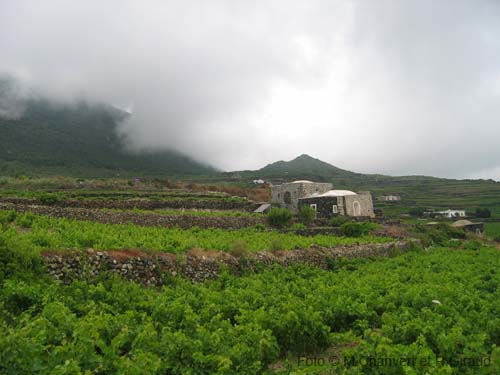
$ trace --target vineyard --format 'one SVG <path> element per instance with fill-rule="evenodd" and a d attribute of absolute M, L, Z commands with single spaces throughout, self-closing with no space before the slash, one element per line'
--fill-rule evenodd
<path fill-rule="evenodd" d="M 493 374 L 500 373 L 500 253 L 495 242 L 443 225 L 429 227 L 421 224 L 377 225 L 369 223 L 345 223 L 335 231 L 322 226 L 320 234 L 303 235 L 305 226 L 294 218 L 287 228 L 274 228 L 264 216 L 251 213 L 252 201 L 225 193 L 161 187 L 149 190 L 134 189 L 127 185 L 78 188 L 73 182 L 65 189 L 47 180 L 47 186 L 6 186 L 0 193 L 0 327 L 0 374 L 194 374 Z M 336 258 L 320 267 L 304 264 L 269 263 L 264 267 L 250 268 L 236 274 L 222 267 L 214 279 L 195 283 L 181 275 L 170 273 L 164 277 L 161 286 L 146 287 L 116 273 L 100 272 L 89 278 L 74 276 L 70 282 L 60 282 L 49 272 L 45 254 L 70 254 L 88 251 L 113 254 L 170 255 L 182 265 L 185 255 L 195 252 L 200 259 L 210 258 L 215 251 L 229 254 L 240 262 L 257 254 L 300 254 L 320 248 L 341 251 L 353 246 L 374 247 L 389 243 L 402 236 L 415 238 L 418 244 L 403 252 L 395 250 L 389 257 Z M 110 223 L 100 219 L 111 214 L 122 214 L 180 220 L 180 216 L 215 223 L 257 219 L 257 224 L 237 229 L 192 226 L 183 228 L 166 226 L 167 221 Z M 212 208 L 193 208 L 192 202 L 208 202 Z M 489 237 L 496 235 L 496 224 L 486 227 Z M 112 205 L 132 205 L 143 201 L 135 208 L 113 208 Z M 161 202 L 161 208 L 143 208 L 153 202 Z M 181 208 L 168 208 L 172 200 Z"/>

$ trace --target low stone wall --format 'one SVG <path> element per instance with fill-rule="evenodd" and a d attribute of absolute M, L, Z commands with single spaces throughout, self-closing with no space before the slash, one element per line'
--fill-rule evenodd
<path fill-rule="evenodd" d="M 162 286 L 170 277 L 180 275 L 187 278 L 193 282 L 200 282 L 218 277 L 223 267 L 235 274 L 240 274 L 244 271 L 258 269 L 262 266 L 268 266 L 274 264 L 289 266 L 297 264 L 305 264 L 325 269 L 329 269 L 335 260 L 341 258 L 373 257 L 378 256 L 389 256 L 396 251 L 407 251 L 412 245 L 412 241 L 396 241 L 391 243 L 375 244 L 363 244 L 330 248 L 316 247 L 304 250 L 297 250 L 268 252 L 264 251 L 252 253 L 245 257 L 237 258 L 226 252 L 194 250 L 185 254 L 151 253 L 131 250 L 127 251 L 96 251 L 92 249 L 81 251 L 48 252 L 42 254 L 48 270 L 52 276 L 64 283 L 68 283 L 78 279 L 92 280 L 104 273 L 117 273 L 126 279 L 150 286 Z"/>
<path fill-rule="evenodd" d="M 5 197 L 0 199 L 0 202 L 5 203 L 32 205 L 46 205 L 52 207 L 69 207 L 95 209 L 100 209 L 104 208 L 113 209 L 133 209 L 135 208 L 148 210 L 161 209 L 201 209 L 224 210 L 235 210 L 252 211 L 260 205 L 250 201 L 235 201 L 224 199 L 175 199 L 155 200 L 135 199 L 113 200 L 84 200 L 70 199 L 57 201 L 51 204 L 46 204 L 38 199 Z"/>
<path fill-rule="evenodd" d="M 66 218 L 80 220 L 92 221 L 107 224 L 125 224 L 130 223 L 142 226 L 151 226 L 187 229 L 195 226 L 203 228 L 239 229 L 254 226 L 257 224 L 265 224 L 265 217 L 253 216 L 210 216 L 176 215 L 146 214 L 130 212 L 117 212 L 87 209 L 83 208 L 69 208 L 8 203 L 0 203 L 0 209 L 12 209 L 18 212 L 27 212 L 59 218 Z"/>
<path fill-rule="evenodd" d="M 111 197 L 114 199 L 124 199 L 160 197 L 165 197 L 169 198 L 173 197 L 178 198 L 228 198 L 232 197 L 229 194 L 217 192 L 211 193 L 204 193 L 192 191 L 167 191 L 161 190 L 159 191 L 105 191 L 101 192 L 97 191 L 87 192 L 78 192 L 66 193 L 65 196 L 71 198 L 85 197 L 86 198 Z M 59 191 L 53 191 L 57 193 Z"/>
<path fill-rule="evenodd" d="M 303 236 L 329 235 L 341 235 L 341 228 L 337 227 L 333 227 L 329 226 L 331 227 L 313 227 L 301 229 L 285 229 L 280 232 L 287 233 L 292 233 Z"/>

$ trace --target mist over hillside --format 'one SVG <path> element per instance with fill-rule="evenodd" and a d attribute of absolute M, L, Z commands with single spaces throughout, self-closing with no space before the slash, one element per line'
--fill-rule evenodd
<path fill-rule="evenodd" d="M 126 120 L 128 113 L 108 105 L 83 101 L 68 103 L 58 103 L 33 95 L 21 93 L 14 82 L 5 78 L 0 81 L 0 174 L 5 175 L 21 174 L 36 175 L 53 175 L 62 174 L 72 176 L 98 177 L 115 176 L 137 176 L 195 175 L 212 173 L 216 170 L 177 152 L 165 151 L 133 152 L 128 149 L 126 139 L 120 135 L 118 129 L 121 122 Z"/>

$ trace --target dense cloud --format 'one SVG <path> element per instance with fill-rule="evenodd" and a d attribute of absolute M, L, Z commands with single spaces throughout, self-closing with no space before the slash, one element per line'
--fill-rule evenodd
<path fill-rule="evenodd" d="M 1 0 L 0 5 L 0 72 L 7 72 L 44 94 L 61 99 L 80 97 L 103 101 L 132 110 L 134 116 L 122 127 L 133 149 L 172 148 L 226 169 L 256 168 L 277 159 L 289 159 L 305 152 L 346 169 L 394 174 L 426 174 L 455 177 L 491 177 L 500 179 L 500 148 L 495 146 L 500 134 L 500 4 L 496 1 L 306 1 L 265 1 L 253 2 L 233 0 L 195 1 L 146 1 L 119 0 L 74 2 L 62 0 Z"/>

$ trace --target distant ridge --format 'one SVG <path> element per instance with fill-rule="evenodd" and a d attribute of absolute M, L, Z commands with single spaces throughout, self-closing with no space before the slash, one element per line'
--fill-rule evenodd
<path fill-rule="evenodd" d="M 332 179 L 347 178 L 352 178 L 359 175 L 358 174 L 342 169 L 325 162 L 306 154 L 303 154 L 290 161 L 279 161 L 269 164 L 262 168 L 254 171 L 249 171 L 233 172 L 245 178 L 262 178 L 276 182 L 281 181 L 288 181 L 301 179 L 305 179 L 319 181 L 331 181 Z"/>
<path fill-rule="evenodd" d="M 256 171 L 264 175 L 281 174 L 286 174 L 290 176 L 314 176 L 326 178 L 332 177 L 349 176 L 356 174 L 346 170 L 344 170 L 306 154 L 303 154 L 290 161 L 278 161 L 270 164 Z"/>
<path fill-rule="evenodd" d="M 178 176 L 214 174 L 216 169 L 198 162 L 185 155 L 171 151 L 132 153 L 126 151 L 123 140 L 116 131 L 118 126 L 129 114 L 113 107 L 102 104 L 93 104 L 81 102 L 70 105 L 55 104 L 42 98 L 32 99 L 18 99 L 9 92 L 13 84 L 0 78 L 0 175 L 64 175 L 78 177 L 155 176 Z M 5 116 L 14 103 L 16 111 L 15 116 Z"/>

